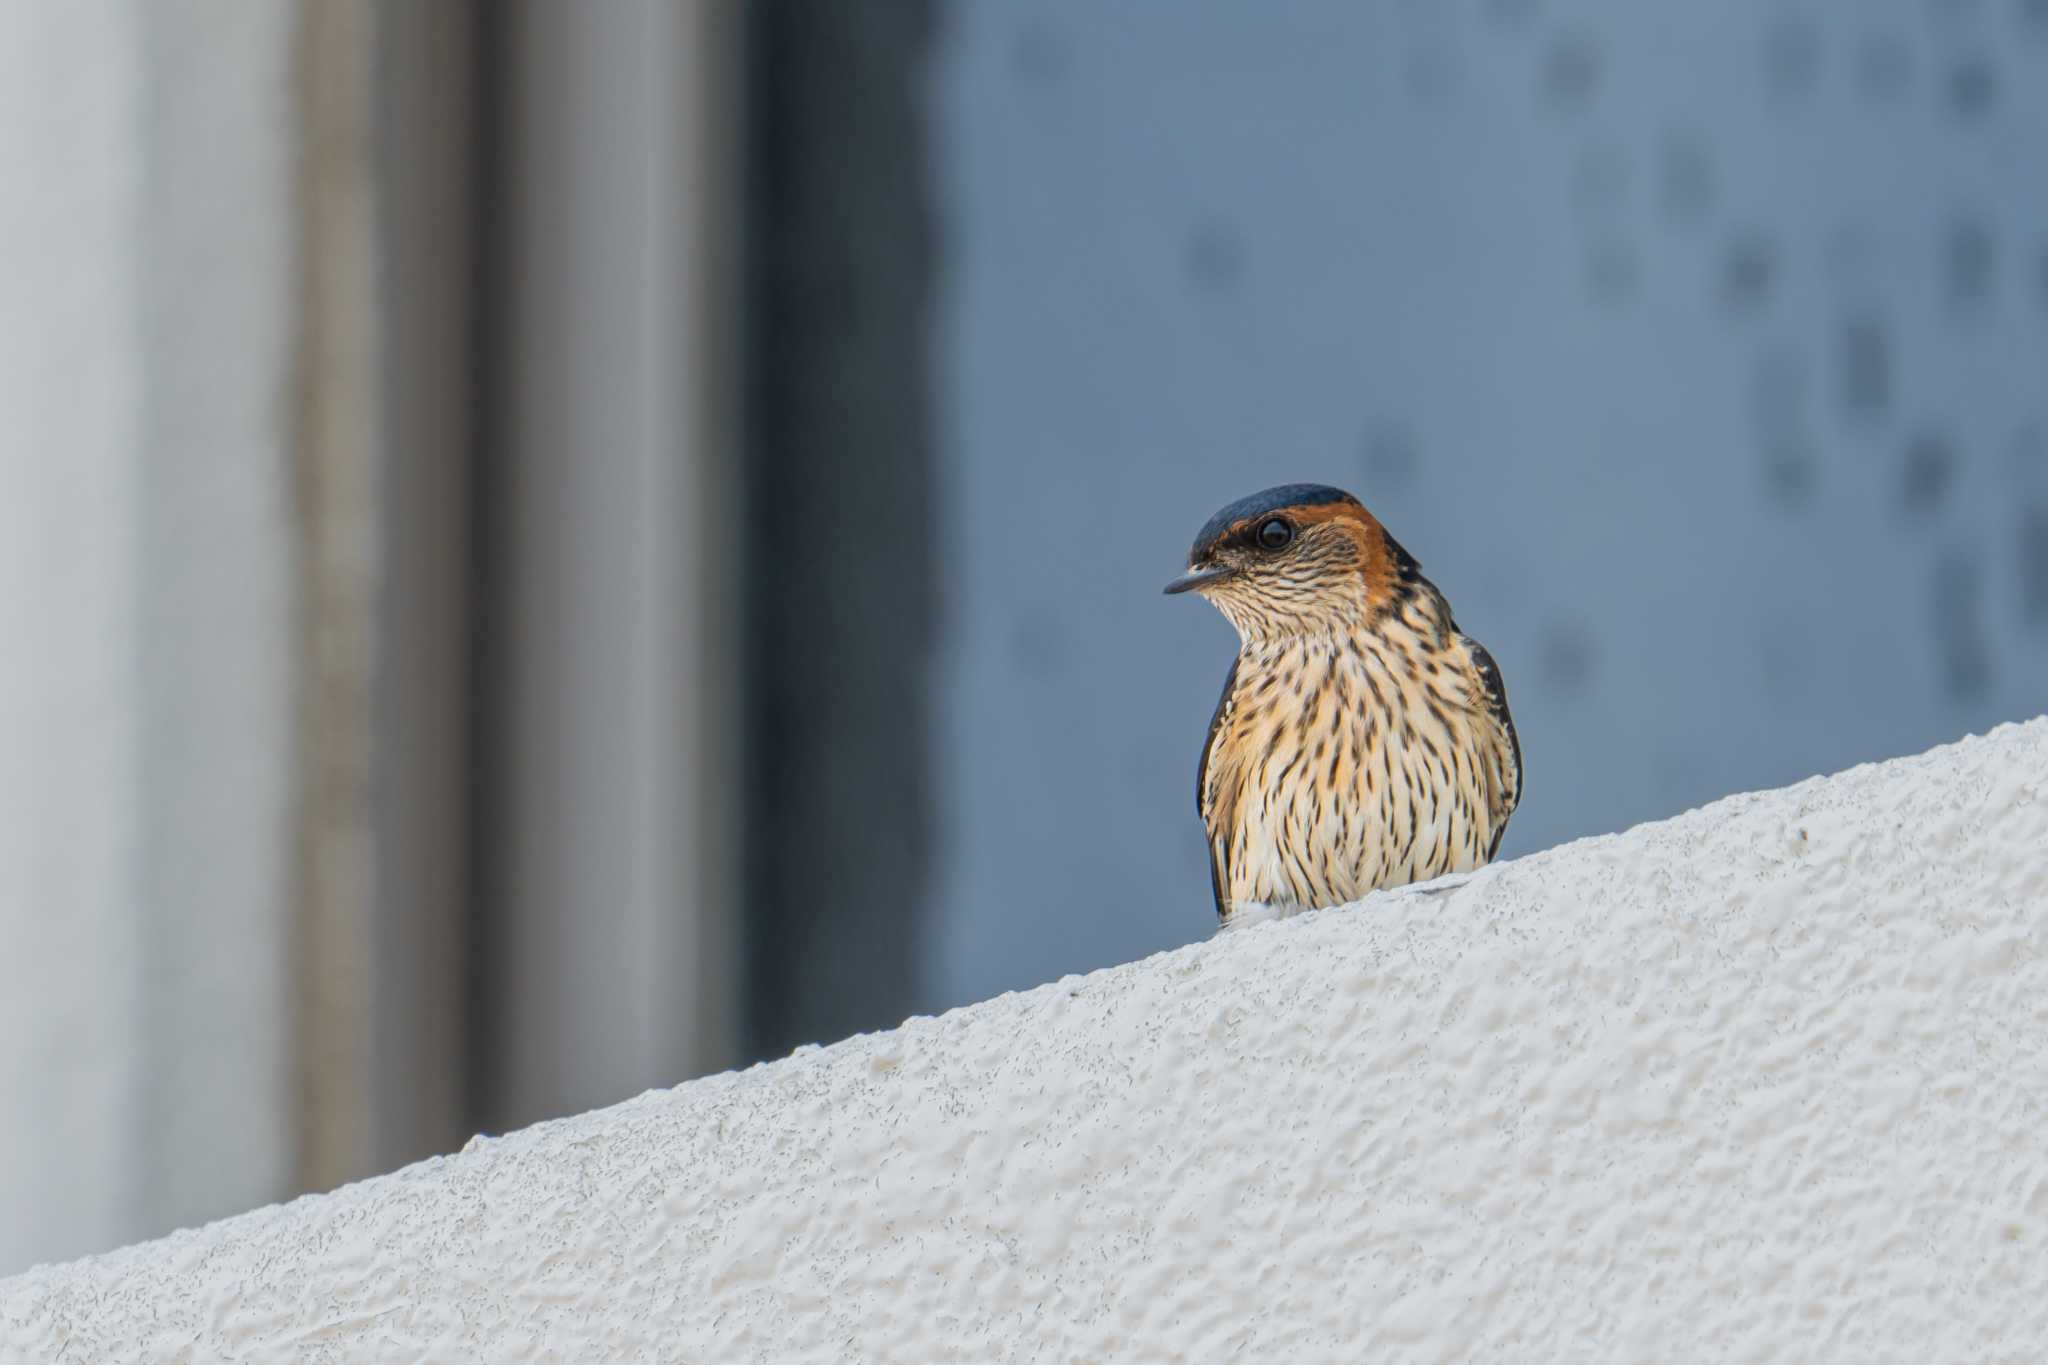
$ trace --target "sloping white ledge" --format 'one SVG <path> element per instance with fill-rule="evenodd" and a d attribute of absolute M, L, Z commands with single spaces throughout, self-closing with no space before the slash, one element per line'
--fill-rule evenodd
<path fill-rule="evenodd" d="M 1220 939 L 515 1134 L 378 1179 L 115 1253 L 0 1281 L 0 1358 L 9 1361 L 801 1361 L 1548 1359 L 2039 1359 L 2048 1337 L 2048 723 L 2039 720 L 1926 754 L 1754 796 L 1493 868 L 1453 893 L 1393 895 Z"/>

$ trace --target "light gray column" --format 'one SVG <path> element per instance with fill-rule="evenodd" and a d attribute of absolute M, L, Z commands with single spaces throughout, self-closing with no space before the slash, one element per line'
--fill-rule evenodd
<path fill-rule="evenodd" d="M 502 967 L 488 1051 L 497 1067 L 493 1109 L 500 1126 L 592 1107 L 731 1060 L 731 840 L 731 628 L 711 609 L 730 558 L 727 509 L 729 273 L 719 265 L 734 195 L 726 159 L 735 31 L 724 5 L 621 2 L 598 8 L 539 0 L 510 7 L 506 79 L 507 237 L 495 286 L 507 301 L 500 374 L 499 525 L 506 585 L 492 684 L 502 689 L 501 762 L 486 949 Z"/>
<path fill-rule="evenodd" d="M 283 899 L 288 876 L 291 735 L 288 426 L 292 249 L 290 66 L 293 6 L 176 1 L 0 6 L 0 332 L 0 868 L 0 1270 L 97 1249 L 284 1194 L 290 1159 Z"/>
<path fill-rule="evenodd" d="M 470 633 L 474 627 L 469 569 L 473 391 L 471 237 L 473 231 L 475 23 L 466 4 L 382 0 L 377 155 L 383 191 L 378 217 L 384 249 L 379 271 L 386 311 L 385 339 L 377 357 L 385 399 L 382 515 L 386 528 L 378 737 L 384 769 L 377 787 L 380 939 L 371 957 L 379 986 L 371 1024 L 370 1070 L 380 1123 L 366 1160 L 377 1171 L 459 1145 L 468 1136 L 465 1021 L 470 971 L 463 924 L 468 896 Z"/>

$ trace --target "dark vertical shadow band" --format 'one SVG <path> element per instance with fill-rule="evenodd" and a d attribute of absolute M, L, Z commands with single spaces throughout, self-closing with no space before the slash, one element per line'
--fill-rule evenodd
<path fill-rule="evenodd" d="M 464 628 L 465 676 L 463 806 L 463 1110 L 470 1132 L 503 1126 L 499 990 L 506 966 L 497 911 L 504 893 L 496 848 L 505 823 L 501 794 L 507 777 L 501 751 L 504 731 L 505 519 L 502 462 L 508 263 L 506 169 L 508 18 L 492 0 L 472 0 L 466 5 L 470 54 L 467 178 L 468 232 L 465 353 L 469 407 L 465 476 L 470 505 L 466 553 L 467 610 Z"/>
<path fill-rule="evenodd" d="M 934 24 L 931 4 L 839 5 L 773 2 L 750 8 L 750 359 L 747 590 L 750 789 L 747 793 L 746 1051 L 755 1058 L 900 1022 L 914 1004 L 916 944 L 929 859 L 931 799 L 928 672 L 935 627 L 935 542 L 929 388 L 929 312 L 933 255 L 926 129 L 915 99 Z"/>

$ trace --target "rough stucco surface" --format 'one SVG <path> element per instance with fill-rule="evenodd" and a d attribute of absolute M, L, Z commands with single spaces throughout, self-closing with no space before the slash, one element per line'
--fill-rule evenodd
<path fill-rule="evenodd" d="M 2014 1360 L 2039 1358 L 2048 1327 L 2048 723 L 2039 720 L 1917 757 L 1719 803 L 1677 819 L 1497 866 L 1452 892 L 1380 895 L 1362 906 L 1273 924 L 513 1135 L 323 1196 L 0 1283 L 0 1360 L 740 1360 L 1701 1359 Z"/>

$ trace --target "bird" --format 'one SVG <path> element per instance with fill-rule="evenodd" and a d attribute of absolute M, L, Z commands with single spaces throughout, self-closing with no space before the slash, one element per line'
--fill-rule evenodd
<path fill-rule="evenodd" d="M 1493 859 L 1522 792 L 1522 755 L 1501 672 L 1489 651 L 1461 631 L 1443 594 L 1357 497 L 1325 484 L 1286 484 L 1249 495 L 1220 509 L 1197 534 L 1185 570 L 1164 591 L 1200 594 L 1234 626 L 1241 642 L 1210 723 L 1196 775 L 1197 810 L 1206 829 L 1215 910 L 1223 928 L 1356 901 L 1370 892 L 1476 870 Z"/>

